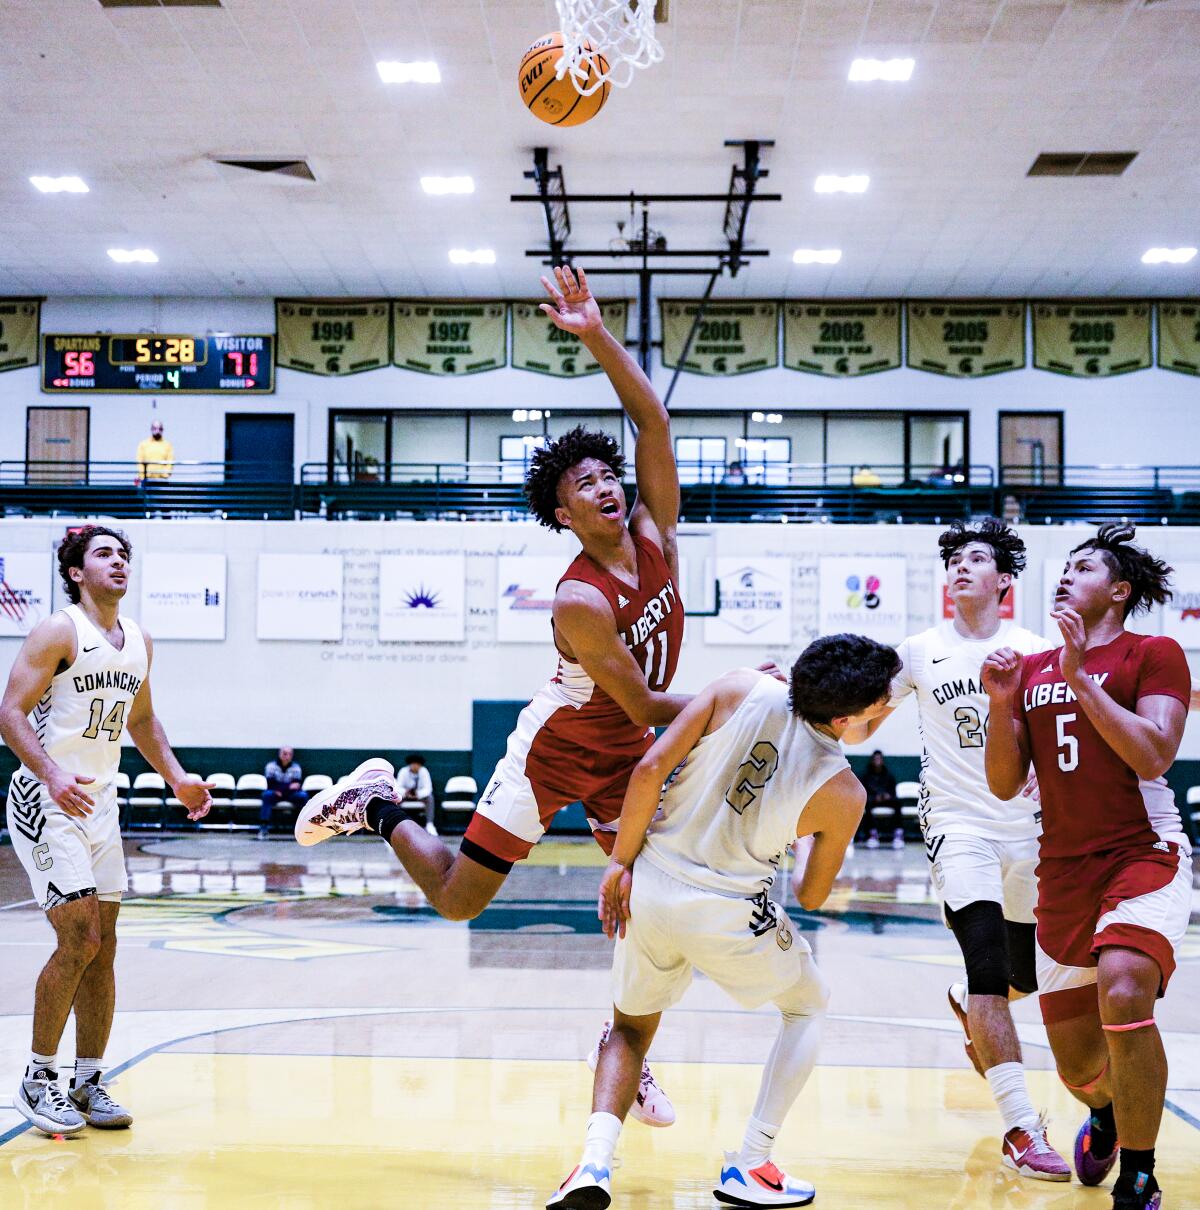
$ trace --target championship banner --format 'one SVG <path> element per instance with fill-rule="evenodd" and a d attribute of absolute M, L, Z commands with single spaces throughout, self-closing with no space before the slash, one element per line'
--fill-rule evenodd
<path fill-rule="evenodd" d="M 0 299 L 0 371 L 36 366 L 39 362 L 40 302 L 31 300 L 13 299 Z"/>
<path fill-rule="evenodd" d="M 662 332 L 662 364 L 669 369 L 681 365 L 684 371 L 709 376 L 730 376 L 776 367 L 778 363 L 778 302 L 686 302 L 660 301 Z M 682 350 L 703 305 L 703 317 L 699 320 L 685 361 Z"/>
<path fill-rule="evenodd" d="M 1200 562 L 1181 562 L 1174 565 L 1173 595 L 1164 608 L 1163 634 L 1178 641 L 1186 650 L 1200 650 Z"/>
<path fill-rule="evenodd" d="M 343 555 L 307 555 L 289 554 L 258 554 L 257 614 L 256 633 L 258 639 L 337 641 L 342 639 L 343 579 Z"/>
<path fill-rule="evenodd" d="M 497 642 L 544 643 L 551 638 L 552 607 L 558 581 L 562 577 L 564 565 L 561 557 L 535 556 L 498 556 L 496 586 Z"/>
<path fill-rule="evenodd" d="M 50 554 L 33 552 L 0 553 L 0 637 L 24 637 L 36 624 L 49 616 L 52 611 L 52 562 Z"/>
<path fill-rule="evenodd" d="M 300 371 L 325 376 L 344 376 L 385 367 L 390 363 L 389 337 L 390 305 L 387 301 L 355 300 L 336 301 L 276 299 L 277 365 Z"/>
<path fill-rule="evenodd" d="M 504 303 L 451 303 L 393 302 L 393 364 L 402 368 L 433 375 L 460 376 L 502 368 L 506 363 L 506 307 Z"/>
<path fill-rule="evenodd" d="M 155 639 L 179 639 L 221 641 L 225 639 L 226 556 L 222 554 L 147 553 L 141 560 L 141 588 L 140 621 Z"/>
<path fill-rule="evenodd" d="M 463 553 L 420 557 L 382 555 L 379 561 L 379 640 L 383 642 L 461 642 L 465 640 L 465 607 L 466 562 Z"/>
<path fill-rule="evenodd" d="M 822 557 L 819 561 L 819 634 L 851 632 L 865 635 L 882 643 L 897 645 L 907 636 L 907 561 L 904 557 L 887 555 L 866 555 L 850 557 Z"/>
<path fill-rule="evenodd" d="M 900 306 L 897 302 L 863 303 L 787 302 L 784 306 L 783 337 L 783 364 L 789 369 L 832 377 L 855 377 L 899 368 L 901 364 Z"/>
<path fill-rule="evenodd" d="M 1200 374 L 1200 303 L 1186 303 L 1163 302 L 1158 304 L 1158 366 L 1163 369 L 1196 376 Z"/>
<path fill-rule="evenodd" d="M 934 607 L 934 619 L 935 625 L 942 620 L 952 620 L 955 615 L 955 607 L 948 590 L 948 569 L 938 562 L 934 579 L 935 598 Z M 1021 580 L 1015 580 L 999 605 L 999 616 L 1001 620 L 1013 620 L 1020 614 L 1017 607 L 1021 584 Z"/>
<path fill-rule="evenodd" d="M 907 307 L 907 364 L 909 368 L 957 378 L 977 378 L 1024 368 L 1026 360 L 1024 303 L 1016 302 L 908 302 Z"/>
<path fill-rule="evenodd" d="M 789 645 L 792 637 L 791 559 L 779 557 L 720 557 L 715 560 L 717 581 L 720 587 L 720 608 L 718 616 L 705 619 L 704 635 L 707 645 Z"/>
<path fill-rule="evenodd" d="M 1144 302 L 1110 303 L 1041 302 L 1033 304 L 1034 368 L 1077 377 L 1107 377 L 1149 368 L 1151 364 L 1151 324 L 1149 304 Z"/>
<path fill-rule="evenodd" d="M 511 364 L 515 368 L 558 377 L 570 378 L 596 374 L 601 369 L 576 334 L 559 328 L 536 304 L 515 303 L 511 304 L 512 321 L 512 341 Z M 628 300 L 616 300 L 599 303 L 604 325 L 621 345 L 625 343 L 628 314 Z"/>

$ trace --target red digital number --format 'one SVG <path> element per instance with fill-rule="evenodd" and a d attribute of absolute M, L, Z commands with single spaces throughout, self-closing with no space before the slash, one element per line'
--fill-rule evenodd
<path fill-rule="evenodd" d="M 254 379 L 257 375 L 257 353 L 251 353 L 249 356 L 249 376 Z"/>
<path fill-rule="evenodd" d="M 67 377 L 89 377 L 95 375 L 93 353 L 85 351 L 67 351 L 64 357 Z"/>
<path fill-rule="evenodd" d="M 243 353 L 235 351 L 227 354 L 230 360 L 235 375 L 240 377 L 243 373 Z"/>

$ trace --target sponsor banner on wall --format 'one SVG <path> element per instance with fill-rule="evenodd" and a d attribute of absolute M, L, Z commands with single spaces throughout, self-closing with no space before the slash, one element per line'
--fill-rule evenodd
<path fill-rule="evenodd" d="M 343 581 L 343 555 L 259 554 L 258 559 L 257 614 L 256 634 L 259 639 L 340 641 L 342 637 Z"/>
<path fill-rule="evenodd" d="M 1163 634 L 1176 640 L 1187 650 L 1200 650 L 1200 562 L 1180 562 L 1174 564 L 1173 587 L 1173 596 L 1163 609 Z"/>
<path fill-rule="evenodd" d="M 565 378 L 580 377 L 599 373 L 601 368 L 576 334 L 559 328 L 535 303 L 512 303 L 512 340 L 511 363 L 514 368 Z M 599 303 L 604 325 L 621 345 L 625 344 L 628 314 L 628 300 L 613 300 Z"/>
<path fill-rule="evenodd" d="M 1033 303 L 1034 368 L 1077 377 L 1105 377 L 1146 369 L 1151 365 L 1151 328 L 1150 305 L 1145 302 L 1119 302 L 1083 303 L 1054 301 Z"/>
<path fill-rule="evenodd" d="M 898 302 L 797 302 L 784 303 L 783 338 L 783 363 L 788 369 L 834 377 L 853 377 L 899 368 L 901 361 L 900 306 Z"/>
<path fill-rule="evenodd" d="M 141 602 L 139 619 L 155 640 L 167 639 L 224 640 L 226 605 L 226 556 L 222 554 L 180 554 L 151 552 L 141 558 Z"/>
<path fill-rule="evenodd" d="M 710 302 L 660 301 L 662 332 L 662 359 L 664 367 L 671 368 L 681 365 L 684 371 L 709 376 L 731 376 L 778 366 L 778 302 Z M 695 331 L 685 359 L 682 351 L 695 322 Z M 703 306 L 703 316 L 696 321 Z"/>
<path fill-rule="evenodd" d="M 34 300 L 22 299 L 0 299 L 0 372 L 38 365 L 39 359 L 40 302 Z"/>
<path fill-rule="evenodd" d="M 824 557 L 819 560 L 819 630 L 822 635 L 845 632 L 861 634 L 881 642 L 896 645 L 907 636 L 907 561 L 905 557 L 889 555 L 863 555 L 851 557 Z"/>
<path fill-rule="evenodd" d="M 1200 375 L 1200 303 L 1163 302 L 1158 305 L 1158 366 L 1163 369 L 1191 375 Z"/>
<path fill-rule="evenodd" d="M 52 611 L 52 558 L 48 553 L 26 552 L 0 553 L 0 637 L 20 637 L 26 635 L 36 624 L 49 616 Z"/>
<path fill-rule="evenodd" d="M 279 366 L 323 376 L 343 376 L 386 367 L 390 361 L 390 304 L 385 300 L 336 300 L 276 299 L 277 359 Z"/>
<path fill-rule="evenodd" d="M 387 642 L 462 642 L 465 638 L 465 556 L 460 553 L 417 557 L 382 555 L 379 562 L 379 640 Z"/>
<path fill-rule="evenodd" d="M 552 609 L 557 583 L 566 568 L 561 556 L 502 556 L 497 557 L 496 600 L 498 642 L 544 643 L 552 639 Z"/>
<path fill-rule="evenodd" d="M 499 302 L 453 303 L 393 302 L 393 365 L 418 372 L 443 376 L 461 376 L 502 368 L 507 362 L 506 304 Z"/>
<path fill-rule="evenodd" d="M 1062 635 L 1057 622 L 1051 616 L 1057 586 L 1064 570 L 1068 547 L 1060 558 L 1048 558 L 1044 559 L 1041 634 L 1056 647 L 1063 643 Z M 1155 605 L 1149 612 L 1128 618 L 1125 623 L 1127 629 L 1139 634 L 1156 635 L 1163 633 L 1163 609 Z M 1083 539 L 1086 533 L 1071 541 L 1072 546 Z"/>
<path fill-rule="evenodd" d="M 715 572 L 720 591 L 720 608 L 717 616 L 705 619 L 704 635 L 706 643 L 716 645 L 788 645 L 792 637 L 791 559 L 776 557 L 720 557 L 715 560 Z"/>
<path fill-rule="evenodd" d="M 955 614 L 955 607 L 949 595 L 947 569 L 938 562 L 934 579 L 935 594 L 934 617 L 936 623 L 942 620 L 952 619 Z M 1000 603 L 999 614 L 1001 620 L 1012 620 L 1019 616 L 1017 605 L 1021 589 L 1021 580 L 1014 580 L 1013 584 Z"/>
<path fill-rule="evenodd" d="M 908 302 L 907 307 L 907 365 L 911 368 L 951 377 L 968 378 L 982 377 L 1024 368 L 1026 361 L 1025 336 L 1025 311 L 1023 302 Z"/>

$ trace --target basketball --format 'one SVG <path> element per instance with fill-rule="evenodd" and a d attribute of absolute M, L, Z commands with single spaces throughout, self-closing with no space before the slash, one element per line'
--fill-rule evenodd
<path fill-rule="evenodd" d="M 560 127 L 579 125 L 592 119 L 605 104 L 611 88 L 608 82 L 587 97 L 578 92 L 569 74 L 558 80 L 555 73 L 564 48 L 561 32 L 556 31 L 539 39 L 529 46 L 522 57 L 518 72 L 519 87 L 522 99 L 530 113 L 542 121 Z M 591 87 L 599 78 L 596 68 L 589 62 L 585 87 Z M 601 55 L 597 55 L 601 73 L 608 71 L 608 61 Z M 584 42 L 585 49 L 592 50 L 592 43 Z"/>

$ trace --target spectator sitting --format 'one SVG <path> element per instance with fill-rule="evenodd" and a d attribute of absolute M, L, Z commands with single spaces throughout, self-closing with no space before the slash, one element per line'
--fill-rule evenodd
<path fill-rule="evenodd" d="M 882 485 L 880 477 L 869 465 L 865 464 L 853 473 L 852 484 L 856 487 L 877 487 Z"/>
<path fill-rule="evenodd" d="M 298 809 L 306 803 L 308 796 L 301 788 L 303 777 L 301 766 L 294 760 L 294 751 L 289 745 L 279 748 L 277 759 L 269 762 L 264 770 L 268 788 L 263 792 L 260 816 L 259 839 L 266 839 L 269 835 L 273 809 L 285 803 Z"/>
<path fill-rule="evenodd" d="M 136 454 L 138 480 L 166 480 L 171 477 L 174 459 L 173 446 L 163 435 L 163 423 L 155 418 L 151 425 L 151 436 L 138 443 Z"/>
<path fill-rule="evenodd" d="M 866 811 L 868 820 L 873 821 L 872 808 L 891 808 L 894 825 L 892 844 L 893 849 L 902 849 L 904 845 L 903 828 L 900 824 L 899 806 L 896 794 L 897 781 L 886 765 L 882 752 L 875 749 L 859 779 L 867 793 Z M 866 844 L 868 848 L 878 848 L 880 843 L 878 829 L 871 825 Z"/>
<path fill-rule="evenodd" d="M 401 807 L 414 812 L 423 811 L 425 816 L 425 829 L 432 836 L 438 835 L 434 820 L 434 800 L 432 780 L 423 757 L 417 753 L 406 757 L 405 767 L 400 770 L 396 778 L 396 786 L 402 800 Z"/>
<path fill-rule="evenodd" d="M 722 481 L 723 485 L 740 486 L 746 485 L 747 480 L 743 467 L 740 461 L 734 461 L 729 463 L 725 474 Z"/>

